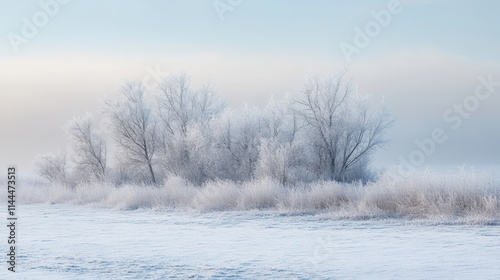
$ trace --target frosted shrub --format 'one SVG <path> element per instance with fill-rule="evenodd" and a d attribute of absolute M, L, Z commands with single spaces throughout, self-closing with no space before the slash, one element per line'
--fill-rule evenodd
<path fill-rule="evenodd" d="M 206 211 L 213 210 L 227 210 L 274 209 L 283 212 L 315 212 L 328 213 L 336 218 L 370 218 L 398 217 L 445 220 L 454 219 L 461 222 L 491 222 L 500 219 L 500 178 L 488 173 L 445 174 L 425 172 L 411 174 L 407 177 L 389 181 L 390 176 L 383 176 L 377 181 L 364 185 L 360 183 L 341 183 L 329 181 L 302 184 L 286 187 L 273 178 L 263 178 L 241 183 L 219 180 L 206 182 L 201 186 L 197 186 L 178 176 L 169 176 L 161 186 L 129 184 L 118 186 L 100 183 L 82 183 L 74 188 L 58 184 L 39 185 L 33 184 L 23 184 L 19 190 L 19 199 L 21 203 L 60 203 L 95 204 L 113 208 L 124 209 L 150 208 L 155 209 L 186 209 Z"/>
<path fill-rule="evenodd" d="M 282 197 L 285 192 L 285 188 L 277 182 L 273 180 L 268 178 L 257 180 L 249 182 L 243 184 L 242 189 L 241 195 L 239 199 L 238 204 L 239 209 L 259 209 L 272 208 L 276 206 L 278 202 Z"/>
<path fill-rule="evenodd" d="M 227 181 L 222 181 L 211 181 L 206 183 L 203 187 L 198 190 L 194 199 L 193 204 L 194 208 L 202 210 L 232 210 L 238 208 L 238 200 L 241 195 L 241 188 L 235 183 Z"/>

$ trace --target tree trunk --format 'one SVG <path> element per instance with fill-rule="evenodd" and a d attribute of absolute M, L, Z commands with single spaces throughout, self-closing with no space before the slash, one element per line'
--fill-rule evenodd
<path fill-rule="evenodd" d="M 154 184 L 156 184 L 156 180 L 155 176 L 151 162 L 149 162 L 148 165 L 151 176 L 152 182 Z"/>

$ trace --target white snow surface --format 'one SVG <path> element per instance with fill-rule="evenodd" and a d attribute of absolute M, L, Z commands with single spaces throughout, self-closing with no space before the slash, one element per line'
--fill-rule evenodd
<path fill-rule="evenodd" d="M 4 271 L 0 275 L 9 279 L 500 279 L 500 227 L 496 225 L 478 225 L 435 223 L 428 220 L 402 219 L 333 219 L 321 214 L 292 214 L 271 210 L 217 211 L 175 210 L 143 208 L 132 210 L 111 209 L 97 205 L 34 203 L 18 205 L 18 262 L 15 277 L 8 274 L 4 262 Z M 3 227 L 2 236 L 7 235 Z"/>

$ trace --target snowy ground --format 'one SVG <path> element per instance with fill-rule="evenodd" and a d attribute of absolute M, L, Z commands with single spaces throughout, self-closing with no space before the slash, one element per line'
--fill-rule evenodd
<path fill-rule="evenodd" d="M 436 224 L 423 220 L 390 219 L 360 220 L 339 220 L 325 219 L 320 215 L 297 215 L 281 214 L 274 210 L 258 210 L 225 212 L 175 211 L 146 209 L 130 210 L 115 210 L 94 205 L 82 205 L 37 203 L 18 206 L 19 225 L 18 234 L 19 243 L 17 279 L 163 279 L 167 278 L 236 279 L 340 279 L 348 278 L 391 279 L 409 278 L 414 279 L 500 279 L 500 225 L 458 225 Z"/>

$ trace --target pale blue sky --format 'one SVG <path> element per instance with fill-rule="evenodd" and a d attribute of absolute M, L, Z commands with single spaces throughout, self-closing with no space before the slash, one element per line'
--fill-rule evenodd
<path fill-rule="evenodd" d="M 213 5 L 214 0 L 171 0 L 139 1 L 135 0 L 113 1 L 86 1 L 72 0 L 44 27 L 30 45 L 22 48 L 24 53 L 56 51 L 71 49 L 100 52 L 114 51 L 135 52 L 196 51 L 267 52 L 271 51 L 312 52 L 334 58 L 342 56 L 338 47 L 340 41 L 349 41 L 353 35 L 353 28 L 371 20 L 370 11 L 378 11 L 385 7 L 389 1 L 344 1 L 318 0 L 314 1 L 292 0 L 245 0 L 232 11 L 226 13 L 224 21 L 219 19 Z M 404 10 L 394 17 L 390 26 L 383 31 L 383 37 L 366 50 L 365 55 L 397 49 L 413 49 L 423 46 L 431 46 L 476 60 L 498 62 L 500 55 L 497 48 L 500 44 L 498 25 L 500 2 L 491 0 L 487 1 L 415 0 L 401 2 Z M 14 1 L 2 0 L 0 15 L 0 35 L 20 31 L 23 17 L 30 18 L 39 8 L 38 1 Z M 7 40 L 2 40 L 0 51 L 2 56 L 13 55 Z"/>
<path fill-rule="evenodd" d="M 2 144 L 0 148 L 1 164 L 28 165 L 37 153 L 64 149 L 66 144 L 61 126 L 74 115 L 89 111 L 98 114 L 99 99 L 116 92 L 124 79 L 142 79 L 148 67 L 159 67 L 171 72 L 183 70 L 191 73 L 194 83 L 200 83 L 211 78 L 216 84 L 220 95 L 235 107 L 245 102 L 260 107 L 272 95 L 280 96 L 287 92 L 298 93 L 304 75 L 315 73 L 334 73 L 345 67 L 362 94 L 372 94 L 376 100 L 384 99 L 398 118 L 397 124 L 389 135 L 393 143 L 385 151 L 377 154 L 376 159 L 380 165 L 398 164 L 398 156 L 407 156 L 416 148 L 413 140 L 428 137 L 434 128 L 442 127 L 449 132 L 450 140 L 437 149 L 436 153 L 426 159 L 426 164 L 476 165 L 487 164 L 500 164 L 500 88 L 471 115 L 460 129 L 452 132 L 442 116 L 444 112 L 474 92 L 479 76 L 493 75 L 493 81 L 500 81 L 500 60 L 499 1 L 401 0 L 403 11 L 392 16 L 391 22 L 347 63 L 339 47 L 342 42 L 353 44 L 356 26 L 362 29 L 374 19 L 370 12 L 384 10 L 390 1 L 264 0 L 244 0 L 220 20 L 211 0 L 151 0 L 93 1 L 73 0 L 64 6 L 25 44 L 20 45 L 18 54 L 13 49 L 8 37 L 13 34 L 22 35 L 23 18 L 31 19 L 42 9 L 39 3 L 52 0 L 32 1 L 0 0 L 0 94 L 4 97 L 0 105 Z"/>

